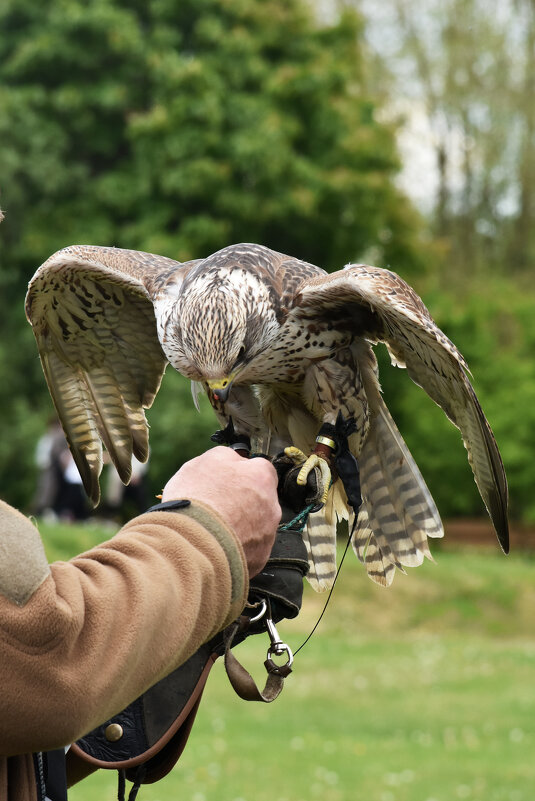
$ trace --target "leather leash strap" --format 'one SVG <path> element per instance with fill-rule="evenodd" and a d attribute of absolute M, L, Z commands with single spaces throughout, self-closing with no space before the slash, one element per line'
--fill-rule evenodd
<path fill-rule="evenodd" d="M 266 703 L 270 703 L 277 698 L 284 686 L 284 679 L 292 671 L 289 663 L 278 667 L 268 655 L 265 665 L 268 675 L 264 689 L 260 691 L 251 675 L 234 656 L 231 650 L 235 636 L 243 628 L 243 623 L 240 618 L 225 630 L 225 648 L 224 661 L 227 674 L 231 684 L 238 696 L 247 701 L 258 701 Z"/>

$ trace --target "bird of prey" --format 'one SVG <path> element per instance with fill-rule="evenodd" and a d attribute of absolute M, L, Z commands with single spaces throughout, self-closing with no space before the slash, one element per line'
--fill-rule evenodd
<path fill-rule="evenodd" d="M 252 243 L 225 247 L 209 257 L 184 263 L 138 251 L 92 246 L 69 246 L 50 257 L 37 271 L 29 285 L 25 311 L 33 328 L 49 389 L 89 498 L 98 503 L 103 442 L 124 483 L 129 481 L 132 456 L 147 460 L 148 432 L 144 410 L 152 405 L 168 362 L 208 395 L 221 425 L 232 419 L 236 432 L 250 436 L 254 450 L 272 455 L 287 447 L 296 461 L 307 458 L 303 475 L 319 463 L 327 481 L 330 475 L 323 458 L 313 454 L 318 433 L 324 423 L 334 424 L 339 414 L 357 424 L 348 441 L 360 471 L 362 502 L 354 523 L 353 548 L 374 581 L 389 586 L 397 569 L 419 565 L 430 554 L 426 538 L 444 535 L 435 503 L 382 398 L 373 344 L 384 342 L 395 365 L 403 367 L 460 430 L 476 482 L 504 551 L 508 552 L 507 483 L 497 444 L 470 382 L 463 356 L 432 320 L 421 299 L 396 273 L 356 263 L 330 274 L 313 265 Z M 304 535 L 310 562 L 309 580 L 317 591 L 331 587 L 336 570 L 336 520 L 352 516 L 342 482 L 334 475 L 324 508 L 310 515 Z"/>

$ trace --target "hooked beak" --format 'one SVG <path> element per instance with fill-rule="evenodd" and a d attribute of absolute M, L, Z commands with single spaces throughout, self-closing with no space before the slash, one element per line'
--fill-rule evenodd
<path fill-rule="evenodd" d="M 227 377 L 220 379 L 206 381 L 215 398 L 222 403 L 226 402 L 228 398 L 234 377 L 234 373 Z"/>

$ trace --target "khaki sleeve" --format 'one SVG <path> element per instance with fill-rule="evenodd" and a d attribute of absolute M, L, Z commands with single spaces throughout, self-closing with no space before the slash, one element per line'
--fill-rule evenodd
<path fill-rule="evenodd" d="M 49 574 L 50 572 L 43 545 L 38 531 L 32 523 L 23 515 L 12 507 L 0 500 L 0 594 L 19 605 L 23 605 L 32 595 Z"/>
<path fill-rule="evenodd" d="M 3 593 L 0 598 L 0 753 L 7 755 L 55 748 L 68 744 L 123 709 L 139 695 L 186 660 L 198 647 L 237 616 L 245 605 L 248 583 L 246 561 L 240 544 L 215 511 L 194 501 L 186 510 L 147 513 L 133 520 L 109 541 L 66 563 L 56 563 L 36 574 L 33 593 L 23 602 Z"/>

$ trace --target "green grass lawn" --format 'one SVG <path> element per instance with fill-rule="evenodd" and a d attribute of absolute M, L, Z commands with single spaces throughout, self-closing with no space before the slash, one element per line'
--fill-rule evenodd
<path fill-rule="evenodd" d="M 272 705 L 248 704 L 234 695 L 220 663 L 213 669 L 188 746 L 173 773 L 156 785 L 141 788 L 139 801 L 178 799 L 190 801 L 452 801 L 459 799 L 490 801 L 532 801 L 535 796 L 535 560 L 525 553 L 504 557 L 498 549 L 434 549 L 437 564 L 428 563 L 397 578 L 387 591 L 373 585 L 350 553 L 325 616 L 313 638 L 298 655 L 282 695 Z M 100 529 L 40 526 L 51 558 L 65 558 L 103 537 Z M 306 589 L 303 611 L 296 621 L 280 623 L 279 630 L 295 650 L 312 626 L 325 600 Z M 116 773 L 102 771 L 71 791 L 72 801 L 111 801 L 116 798 Z M 260 681 L 267 640 L 256 636 L 235 651 Z"/>

